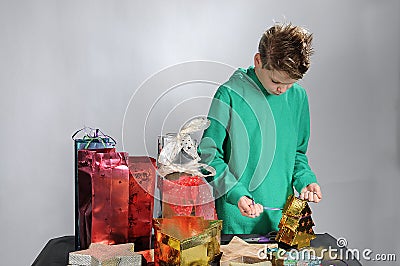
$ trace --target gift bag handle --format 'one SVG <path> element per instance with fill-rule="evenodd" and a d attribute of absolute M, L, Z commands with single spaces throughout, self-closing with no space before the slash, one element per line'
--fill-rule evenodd
<path fill-rule="evenodd" d="M 96 128 L 96 129 L 89 127 L 85 127 L 83 128 L 78 130 L 72 135 L 72 139 L 75 140 L 76 135 L 81 132 L 89 129 L 90 131 L 88 134 L 86 131 L 85 137 L 84 135 L 83 139 L 89 139 L 90 141 L 90 142 L 96 139 L 101 141 L 105 147 L 105 144 L 102 138 L 103 137 L 105 137 L 111 139 L 115 145 L 117 144 L 114 138 L 110 136 L 103 133 L 100 129 Z M 92 133 L 92 135 L 89 134 Z"/>

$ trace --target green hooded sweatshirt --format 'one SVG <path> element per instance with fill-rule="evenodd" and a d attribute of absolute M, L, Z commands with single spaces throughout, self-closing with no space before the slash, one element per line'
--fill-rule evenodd
<path fill-rule="evenodd" d="M 310 125 L 308 99 L 304 89 L 296 83 L 284 93 L 279 96 L 268 93 L 257 78 L 253 66 L 246 69 L 237 69 L 227 82 L 220 86 L 215 94 L 210 107 L 208 117 L 211 122 L 210 126 L 205 130 L 198 150 L 203 162 L 215 168 L 217 172 L 215 176 L 207 180 L 213 187 L 216 199 L 215 203 L 218 216 L 223 222 L 223 233 L 230 234 L 264 234 L 268 232 L 278 230 L 278 225 L 282 215 L 282 211 L 265 210 L 259 217 L 253 218 L 242 216 L 237 206 L 238 200 L 244 195 L 248 196 L 264 206 L 282 208 L 288 196 L 294 194 L 293 185 L 297 191 L 312 183 L 317 183 L 316 178 L 309 166 L 306 154 L 310 132 Z"/>

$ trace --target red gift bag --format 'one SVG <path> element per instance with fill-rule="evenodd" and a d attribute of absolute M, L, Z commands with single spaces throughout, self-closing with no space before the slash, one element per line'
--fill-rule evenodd
<path fill-rule="evenodd" d="M 115 152 L 115 149 L 105 149 L 101 150 L 82 150 L 78 151 L 78 177 L 79 199 L 79 220 L 80 246 L 83 250 L 93 243 L 118 244 L 127 243 L 128 239 L 128 212 L 129 190 L 129 170 L 127 164 L 127 153 L 119 152 Z"/>
<path fill-rule="evenodd" d="M 128 217 L 129 222 L 128 237 L 129 242 L 135 243 L 135 251 L 146 250 L 151 248 L 152 223 L 154 203 L 155 177 L 156 170 L 155 169 L 155 159 L 145 156 L 130 156 L 128 159 L 128 164 L 130 172 L 129 187 L 129 219 Z"/>
<path fill-rule="evenodd" d="M 75 157 L 75 249 L 77 250 L 81 249 L 80 244 L 81 243 L 80 236 L 81 238 L 80 232 L 81 232 L 80 228 L 84 223 L 84 221 L 80 221 L 78 217 L 83 217 L 86 215 L 90 220 L 91 214 L 87 213 L 85 215 L 79 212 L 79 203 L 82 200 L 79 200 L 78 177 L 78 151 L 83 149 L 88 150 L 111 149 L 115 147 L 116 141 L 110 136 L 105 134 L 99 129 L 86 127 L 77 131 L 71 136 L 74 141 Z M 92 210 L 89 207 L 87 211 Z M 87 240 L 82 240 L 83 242 L 87 242 Z"/>

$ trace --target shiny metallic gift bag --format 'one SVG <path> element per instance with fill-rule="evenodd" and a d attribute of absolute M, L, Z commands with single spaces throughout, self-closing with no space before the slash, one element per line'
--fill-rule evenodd
<path fill-rule="evenodd" d="M 81 244 L 80 233 L 80 224 L 84 224 L 86 221 L 80 221 L 78 217 L 83 217 L 85 216 L 89 218 L 92 214 L 87 211 L 83 214 L 79 214 L 80 210 L 79 206 L 82 205 L 82 201 L 79 197 L 80 192 L 78 186 L 79 182 L 78 177 L 78 151 L 83 149 L 88 150 L 111 151 L 116 146 L 116 141 L 111 137 L 103 133 L 102 130 L 86 127 L 77 131 L 71 136 L 74 141 L 75 167 L 75 181 L 74 179 L 75 187 L 75 249 L 77 250 L 81 249 L 80 242 Z M 91 211 L 91 207 L 87 209 Z M 81 240 L 85 242 L 87 240 Z M 81 207 L 81 212 L 83 211 Z"/>
<path fill-rule="evenodd" d="M 153 219 L 153 224 L 155 231 L 154 253 L 155 265 L 214 265 L 215 261 L 221 256 L 220 247 L 220 241 L 222 225 L 222 220 L 204 220 L 203 217 L 185 216 L 177 216 L 170 218 L 165 218 Z"/>
<path fill-rule="evenodd" d="M 156 173 L 155 164 L 155 159 L 145 156 L 128 156 L 129 176 L 129 193 L 128 220 L 129 224 L 128 233 L 128 241 L 134 243 L 135 243 L 135 251 L 147 250 L 151 248 L 152 227 L 152 223 L 154 203 L 154 197 Z"/>
<path fill-rule="evenodd" d="M 128 242 L 128 212 L 129 190 L 129 170 L 127 164 L 127 153 L 117 152 L 113 149 L 107 149 L 103 150 L 82 150 L 78 151 L 78 166 L 79 222 L 80 249 L 87 248 L 92 243 L 119 244 Z"/>

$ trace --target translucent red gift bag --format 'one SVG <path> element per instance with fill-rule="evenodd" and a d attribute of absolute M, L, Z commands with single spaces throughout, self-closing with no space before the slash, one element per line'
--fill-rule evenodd
<path fill-rule="evenodd" d="M 197 176 L 186 175 L 182 174 L 178 179 L 174 180 L 163 179 L 162 191 L 163 201 L 162 214 L 163 218 L 169 218 L 175 216 L 200 216 L 207 220 L 212 220 L 217 219 L 213 195 L 210 185 L 201 177 Z"/>
<path fill-rule="evenodd" d="M 215 175 L 215 169 L 207 164 L 200 163 L 201 159 L 198 154 L 196 141 L 191 138 L 190 134 L 204 129 L 208 127 L 210 122 L 207 118 L 197 117 L 190 120 L 184 124 L 177 134 L 170 133 L 165 136 L 159 136 L 158 174 L 160 175 L 158 187 L 160 188 L 162 201 L 162 217 L 165 218 L 176 216 L 200 216 L 206 219 L 217 219 L 212 188 L 206 181 L 205 177 Z"/>

